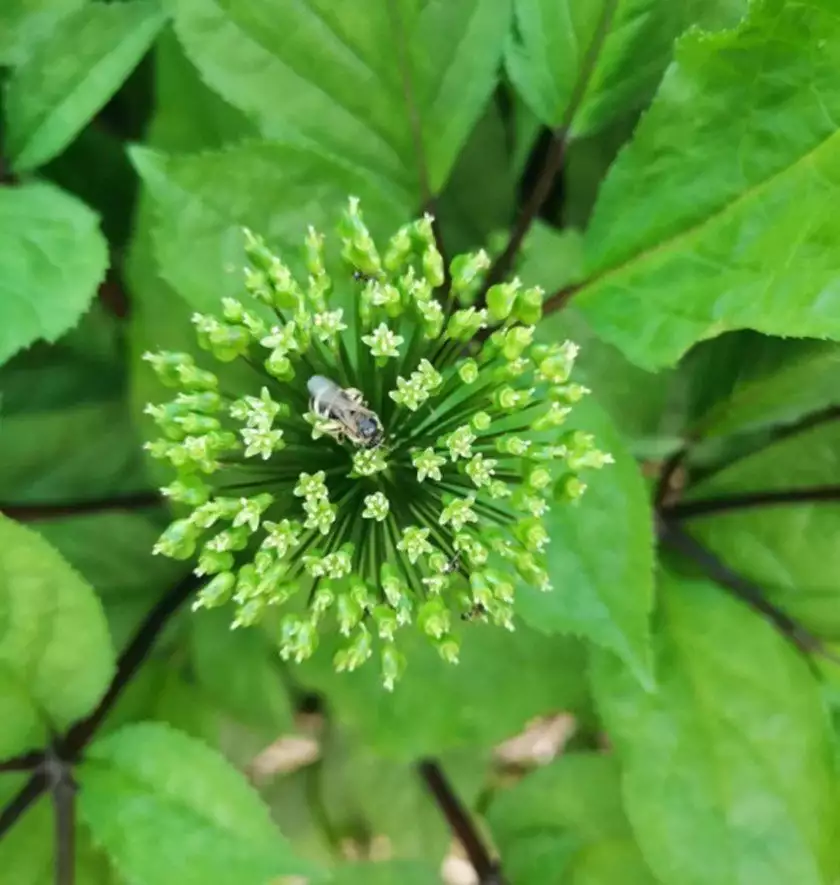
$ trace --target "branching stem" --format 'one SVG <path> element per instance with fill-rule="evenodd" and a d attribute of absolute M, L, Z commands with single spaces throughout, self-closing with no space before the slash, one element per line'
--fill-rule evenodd
<path fill-rule="evenodd" d="M 489 852 L 462 804 L 453 791 L 441 768 L 435 760 L 428 759 L 419 763 L 420 774 L 438 807 L 445 817 L 453 834 L 461 844 L 478 877 L 480 885 L 507 885 L 497 862 L 492 859 Z"/>
<path fill-rule="evenodd" d="M 731 569 L 709 550 L 674 522 L 659 518 L 658 523 L 658 534 L 661 542 L 694 562 L 711 579 L 771 621 L 780 631 L 805 654 L 816 654 L 836 663 L 840 661 L 820 640 L 783 610 L 768 599 L 760 587 Z"/>
<path fill-rule="evenodd" d="M 0 504 L 0 512 L 21 522 L 35 522 L 68 517 L 125 510 L 129 511 L 155 507 L 162 503 L 162 499 L 157 492 L 142 492 L 136 494 L 106 499 L 63 503 L 27 504 Z"/>
<path fill-rule="evenodd" d="M 840 484 L 792 489 L 774 490 L 751 492 L 698 500 L 679 502 L 663 508 L 663 513 L 669 518 L 680 520 L 739 510 L 807 503 L 826 502 L 840 502 Z"/>

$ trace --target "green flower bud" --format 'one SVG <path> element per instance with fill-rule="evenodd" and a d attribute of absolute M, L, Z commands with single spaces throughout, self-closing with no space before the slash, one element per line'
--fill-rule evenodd
<path fill-rule="evenodd" d="M 474 413 L 470 423 L 472 429 L 478 433 L 482 433 L 490 428 L 492 420 L 489 414 L 483 411 Z"/>
<path fill-rule="evenodd" d="M 480 275 L 490 267 L 490 259 L 486 252 L 480 250 L 479 252 L 459 256 L 453 259 L 450 265 L 450 269 L 452 280 L 452 290 L 454 294 L 459 295 L 470 292 L 480 281 Z"/>
<path fill-rule="evenodd" d="M 193 609 L 218 607 L 228 602 L 232 596 L 236 581 L 235 575 L 230 572 L 224 572 L 216 575 L 200 590 L 192 607 Z"/>
<path fill-rule="evenodd" d="M 464 384 L 471 385 L 479 378 L 479 369 L 478 365 L 474 359 L 464 359 L 458 367 L 458 374 Z"/>
<path fill-rule="evenodd" d="M 513 310 L 513 315 L 516 320 L 527 326 L 535 326 L 542 319 L 544 291 L 537 286 L 518 293 Z"/>
<path fill-rule="evenodd" d="M 195 551 L 197 538 L 197 530 L 188 519 L 181 519 L 173 522 L 166 528 L 153 549 L 153 554 L 162 554 L 174 559 L 181 560 L 189 559 Z"/>
<path fill-rule="evenodd" d="M 393 691 L 395 683 L 402 675 L 406 666 L 406 661 L 405 656 L 398 651 L 392 643 L 387 643 L 383 648 L 381 654 L 381 665 L 383 680 L 383 684 L 386 690 Z"/>
<path fill-rule="evenodd" d="M 166 497 L 175 502 L 185 504 L 194 508 L 208 502 L 211 492 L 211 487 L 205 483 L 203 479 L 195 474 L 181 474 L 177 480 L 161 489 L 161 493 Z"/>
<path fill-rule="evenodd" d="M 365 662 L 372 654 L 372 644 L 371 637 L 364 625 L 360 625 L 349 645 L 335 654 L 334 661 L 335 668 L 339 672 L 355 670 Z"/>
<path fill-rule="evenodd" d="M 195 571 L 197 575 L 214 575 L 223 572 L 229 572 L 234 566 L 234 557 L 232 553 L 228 552 L 221 552 L 205 548 L 200 554 L 198 562 L 198 566 Z"/>
<path fill-rule="evenodd" d="M 459 663 L 460 645 L 456 637 L 450 634 L 439 638 L 435 644 L 440 655 L 447 663 L 454 664 Z"/>
<path fill-rule="evenodd" d="M 421 605 L 417 617 L 418 625 L 422 631 L 433 638 L 439 639 L 449 632 L 451 616 L 448 608 L 439 596 L 428 600 Z"/>
<path fill-rule="evenodd" d="M 505 321 L 510 315 L 517 298 L 517 294 L 521 284 L 518 279 L 508 283 L 501 283 L 493 285 L 487 292 L 487 299 L 488 311 L 491 319 L 497 322 Z"/>
<path fill-rule="evenodd" d="M 178 387 L 181 383 L 181 372 L 186 369 L 194 367 L 194 361 L 189 354 L 165 351 L 157 353 L 145 352 L 142 358 L 150 364 L 161 382 L 169 387 Z"/>

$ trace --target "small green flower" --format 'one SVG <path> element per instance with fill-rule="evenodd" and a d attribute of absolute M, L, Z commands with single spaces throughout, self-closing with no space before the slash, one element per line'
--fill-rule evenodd
<path fill-rule="evenodd" d="M 446 437 L 443 444 L 448 448 L 451 460 L 455 462 L 460 458 L 468 459 L 472 457 L 472 444 L 476 441 L 477 437 L 472 431 L 470 425 L 462 425 Z"/>
<path fill-rule="evenodd" d="M 370 495 L 365 496 L 364 501 L 365 508 L 362 514 L 363 518 L 375 519 L 378 523 L 386 519 L 389 512 L 390 506 L 389 502 L 385 495 L 381 492 L 377 492 Z"/>
<path fill-rule="evenodd" d="M 415 565 L 421 556 L 432 553 L 434 549 L 428 541 L 430 530 L 428 527 L 422 528 L 415 526 L 409 526 L 403 530 L 402 539 L 396 544 L 396 549 L 406 553 L 410 564 Z"/>
<path fill-rule="evenodd" d="M 437 454 L 433 448 L 429 447 L 422 451 L 412 454 L 412 463 L 417 469 L 417 476 L 418 482 L 423 482 L 427 477 L 439 482 L 442 478 L 441 467 L 446 464 L 446 459 L 444 456 Z"/>
<path fill-rule="evenodd" d="M 161 491 L 181 512 L 158 540 L 154 553 L 195 562 L 195 573 L 207 579 L 193 607 L 231 606 L 234 628 L 261 623 L 274 630 L 282 659 L 300 662 L 315 653 L 325 632 L 344 637 L 333 662 L 338 671 L 353 670 L 377 655 L 385 687 L 391 690 L 408 664 L 400 648 L 404 630 L 419 630 L 447 662 L 459 660 L 461 615 L 512 629 L 516 584 L 551 590 L 547 561 L 550 539 L 543 520 L 550 508 L 576 501 L 586 488 L 580 472 L 612 463 L 588 434 L 563 427 L 573 407 L 588 391 L 570 380 L 577 349 L 573 343 L 535 343 L 543 292 L 516 281 L 491 286 L 485 306 L 475 303 L 491 261 L 483 251 L 454 258 L 447 269 L 436 244 L 430 215 L 405 225 L 384 245 L 373 241 L 354 198 L 339 225 L 343 271 L 327 270 L 325 237 L 311 228 L 305 233 L 301 279 L 252 231 L 243 233 L 247 263 L 240 298 L 224 298 L 217 314 L 195 314 L 193 321 L 198 346 L 209 354 L 206 367 L 186 353 L 166 352 L 144 355 L 173 398 L 145 409 L 160 435 L 146 446 L 151 456 L 169 464 L 176 475 Z M 313 400 L 308 383 L 317 375 L 335 386 Z"/>
<path fill-rule="evenodd" d="M 361 337 L 362 342 L 368 346 L 373 356 L 380 359 L 395 358 L 399 357 L 399 346 L 403 344 L 404 338 L 394 333 L 383 321 L 370 335 L 365 335 Z"/>
<path fill-rule="evenodd" d="M 343 310 L 338 309 L 333 311 L 324 311 L 317 313 L 313 316 L 313 326 L 316 337 L 323 343 L 330 343 L 341 331 L 345 331 L 349 328 L 343 321 Z"/>

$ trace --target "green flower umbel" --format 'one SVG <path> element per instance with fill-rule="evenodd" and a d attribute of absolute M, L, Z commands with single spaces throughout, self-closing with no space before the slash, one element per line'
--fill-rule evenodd
<path fill-rule="evenodd" d="M 388 689 L 405 666 L 398 644 L 401 629 L 420 629 L 450 662 L 458 659 L 458 641 L 452 629 L 455 618 L 487 620 L 512 630 L 515 583 L 551 589 L 545 562 L 550 538 L 542 521 L 548 509 L 583 493 L 580 471 L 610 463 L 588 435 L 559 429 L 585 389 L 568 381 L 577 350 L 574 344 L 534 344 L 534 328 L 541 315 L 542 291 L 523 288 L 517 280 L 491 287 L 485 308 L 471 307 L 489 262 L 484 252 L 456 257 L 446 274 L 428 216 L 401 228 L 380 253 L 363 223 L 356 200 L 352 200 L 340 226 L 344 272 L 335 280 L 326 273 L 323 236 L 310 229 L 305 244 L 306 279 L 297 279 L 260 238 L 246 231 L 245 303 L 225 298 L 220 316 L 195 315 L 198 343 L 220 363 L 239 362 L 237 388 L 182 352 L 145 355 L 163 383 L 178 390 L 173 401 L 147 407 L 163 434 L 146 448 L 176 468 L 176 478 L 162 492 L 189 513 L 166 529 L 154 551 L 180 560 L 197 556 L 196 574 L 208 577 L 195 606 L 235 605 L 233 626 L 252 625 L 275 611 L 281 656 L 301 662 L 315 651 L 321 631 L 336 631 L 347 639 L 334 661 L 338 670 L 353 670 L 377 651 Z"/>

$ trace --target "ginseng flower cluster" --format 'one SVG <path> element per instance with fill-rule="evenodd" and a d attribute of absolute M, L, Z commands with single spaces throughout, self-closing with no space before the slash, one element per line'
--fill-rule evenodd
<path fill-rule="evenodd" d="M 518 582 L 549 591 L 550 538 L 544 521 L 550 507 L 564 506 L 584 492 L 581 471 L 611 462 L 587 434 L 563 428 L 572 406 L 588 391 L 569 380 L 577 349 L 571 342 L 544 344 L 533 341 L 544 294 L 515 280 L 490 287 L 483 307 L 474 304 L 490 260 L 483 251 L 456 257 L 445 270 L 428 215 L 403 227 L 379 250 L 363 221 L 357 200 L 352 199 L 339 225 L 342 272 L 327 273 L 324 236 L 310 228 L 302 251 L 306 273 L 297 277 L 260 237 L 246 230 L 243 299 L 223 299 L 219 315 L 194 315 L 198 345 L 209 355 L 200 365 L 187 353 L 165 352 L 144 355 L 175 398 L 146 408 L 162 434 L 146 448 L 175 469 L 175 479 L 161 491 L 185 513 L 164 531 L 154 552 L 178 559 L 197 558 L 196 574 L 206 578 L 195 607 L 231 606 L 233 627 L 264 623 L 275 631 L 281 657 L 301 662 L 315 652 L 322 634 L 336 630 L 345 640 L 333 659 L 337 670 L 352 670 L 378 654 L 385 686 L 390 690 L 406 664 L 399 645 L 402 631 L 421 630 L 447 661 L 458 661 L 460 620 L 485 620 L 513 630 L 513 601 Z M 242 363 L 234 374 L 217 364 Z"/>

